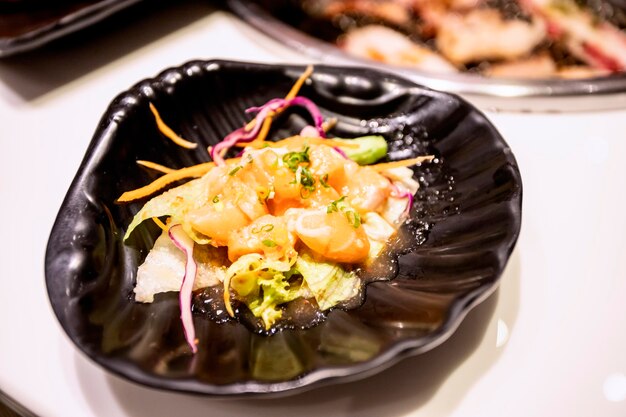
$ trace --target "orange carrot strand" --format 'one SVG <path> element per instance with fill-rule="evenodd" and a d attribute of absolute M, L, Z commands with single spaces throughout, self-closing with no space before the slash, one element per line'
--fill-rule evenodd
<path fill-rule="evenodd" d="M 433 154 L 426 156 L 422 156 L 414 158 L 404 160 L 382 163 L 371 165 L 369 167 L 379 172 L 389 169 L 400 167 L 406 167 L 415 165 L 424 162 L 431 162 L 434 158 Z"/>
<path fill-rule="evenodd" d="M 169 173 L 176 171 L 177 170 L 155 163 L 150 161 L 142 160 L 137 160 L 136 162 L 137 164 L 153 170 L 161 172 L 166 174 Z"/>
<path fill-rule="evenodd" d="M 168 228 L 159 218 L 155 217 L 152 218 L 152 219 L 163 231 L 167 231 L 168 229 Z"/>
<path fill-rule="evenodd" d="M 163 135 L 164 135 L 174 142 L 176 144 L 184 148 L 189 149 L 193 149 L 197 147 L 197 144 L 186 140 L 177 135 L 162 119 L 160 115 L 155 107 L 151 102 L 149 105 L 150 109 L 154 116 L 157 126 Z"/>

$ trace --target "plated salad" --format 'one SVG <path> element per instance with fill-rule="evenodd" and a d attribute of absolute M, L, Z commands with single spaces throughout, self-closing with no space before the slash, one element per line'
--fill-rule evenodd
<path fill-rule="evenodd" d="M 153 221 L 163 230 L 138 271 L 134 295 L 137 302 L 152 303 L 157 293 L 179 291 L 181 318 L 187 342 L 194 353 L 198 348 L 192 316 L 193 291 L 203 289 L 215 289 L 228 316 L 239 319 L 242 315 L 253 316 L 262 331 L 270 334 L 278 329 L 288 311 L 299 310 L 313 311 L 323 314 L 333 308 L 342 306 L 359 295 L 364 284 L 360 273 L 379 258 L 408 217 L 414 195 L 419 186 L 411 166 L 433 160 L 432 155 L 392 162 L 379 162 L 387 156 L 387 142 L 382 136 L 367 136 L 348 139 L 326 137 L 333 124 L 332 120 L 325 120 L 316 105 L 309 99 L 297 94 L 312 72 L 309 67 L 284 98 L 277 98 L 246 111 L 256 115 L 250 122 L 226 136 L 222 141 L 208 149 L 212 161 L 176 170 L 146 161 L 137 162 L 164 174 L 151 183 L 121 195 L 117 202 L 125 203 L 151 197 L 136 214 L 125 232 L 125 241 L 143 221 Z M 276 116 L 293 106 L 305 107 L 314 122 L 292 136 L 273 141 L 266 140 Z M 155 107 L 150 105 L 158 128 L 164 135 L 182 147 L 192 149 L 198 145 L 180 137 L 164 123 Z M 240 149 L 236 156 L 226 158 L 236 149 Z M 182 185 L 170 187 L 184 180 Z"/>

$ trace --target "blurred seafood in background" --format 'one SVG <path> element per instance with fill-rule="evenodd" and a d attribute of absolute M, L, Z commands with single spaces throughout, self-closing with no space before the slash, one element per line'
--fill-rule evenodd
<path fill-rule="evenodd" d="M 626 71 L 626 1 L 620 0 L 302 0 L 256 0 L 260 4 L 283 20 L 314 36 L 334 43 L 351 55 L 389 64 L 415 68 L 422 71 L 439 73 L 466 72 L 495 77 L 518 78 L 586 78 L 603 76 Z M 287 13 L 290 8 L 299 13 Z"/>
<path fill-rule="evenodd" d="M 426 71 L 449 72 L 457 72 L 455 66 L 427 47 L 409 39 L 402 34 L 384 26 L 378 25 L 370 25 L 352 30 L 341 41 L 341 47 L 353 55 L 391 64 L 415 67 Z"/>

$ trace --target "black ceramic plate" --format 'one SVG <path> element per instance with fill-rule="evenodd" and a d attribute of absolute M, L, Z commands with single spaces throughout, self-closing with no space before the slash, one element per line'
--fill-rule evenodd
<path fill-rule="evenodd" d="M 521 217 L 521 179 L 514 157 L 498 133 L 480 112 L 458 97 L 425 89 L 395 76 L 366 69 L 318 67 L 301 93 L 317 102 L 325 115 L 339 119 L 334 134 L 345 137 L 374 133 L 385 135 L 390 145 L 389 159 L 403 159 L 417 154 L 434 153 L 440 162 L 416 169 L 422 185 L 411 218 L 420 232 L 412 250 L 398 258 L 394 280 L 367 285 L 365 302 L 357 309 L 332 311 L 324 322 L 307 330 L 286 330 L 270 337 L 254 334 L 235 320 L 220 324 L 199 313 L 206 298 L 196 295 L 194 320 L 200 345 L 198 355 L 192 356 L 182 334 L 176 293 L 161 294 L 152 305 L 134 303 L 132 293 L 136 271 L 160 230 L 148 224 L 138 236 L 124 245 L 121 238 L 132 217 L 142 204 L 119 205 L 114 202 L 122 192 L 147 184 L 155 175 L 136 166 L 135 159 L 150 160 L 177 168 L 208 160 L 207 150 L 183 150 L 163 139 L 157 130 L 147 104 L 153 102 L 170 125 L 188 139 L 209 146 L 245 122 L 244 109 L 285 94 L 304 68 L 217 61 L 197 61 L 166 71 L 118 96 L 102 118 L 83 162 L 61 208 L 49 240 L 45 262 L 48 293 L 55 312 L 65 331 L 81 350 L 106 369 L 137 382 L 159 388 L 206 394 L 273 393 L 361 378 L 384 369 L 402 358 L 431 349 L 449 336 L 469 310 L 494 290 L 518 235 Z M 274 137 L 283 137 L 306 124 L 305 114 L 291 112 L 278 121 Z"/>
<path fill-rule="evenodd" d="M 20 0 L 8 1 L 0 1 L 0 58 L 36 48 L 58 38 L 97 22 L 139 1 L 140 0 L 58 0 L 54 1 Z"/>

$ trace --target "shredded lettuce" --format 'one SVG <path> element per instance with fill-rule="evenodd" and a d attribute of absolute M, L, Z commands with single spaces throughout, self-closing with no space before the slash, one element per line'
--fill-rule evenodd
<path fill-rule="evenodd" d="M 280 261 L 268 259 L 259 254 L 248 254 L 241 257 L 229 267 L 224 281 L 225 295 L 227 308 L 232 312 L 227 294 L 229 287 L 235 291 L 236 298 L 246 304 L 255 317 L 261 318 L 266 329 L 270 329 L 275 322 L 282 317 L 281 305 L 300 297 L 308 298 L 312 295 L 318 304 L 320 310 L 325 311 L 341 302 L 349 299 L 357 295 L 359 290 L 359 279 L 354 272 L 347 272 L 338 264 L 317 261 L 307 253 L 303 253 L 294 261 Z"/>
<path fill-rule="evenodd" d="M 413 170 L 406 166 L 404 167 L 400 167 L 390 168 L 383 171 L 382 172 L 383 175 L 392 181 L 393 185 L 398 188 L 402 191 L 405 190 L 414 195 L 419 188 L 419 183 L 413 178 L 414 174 Z"/>
<path fill-rule="evenodd" d="M 247 303 L 249 308 L 255 317 L 260 317 L 264 323 L 267 330 L 282 316 L 282 311 L 278 306 L 284 303 L 291 301 L 300 296 L 300 285 L 292 289 L 285 275 L 278 272 L 267 271 L 259 274 L 258 283 L 260 289 L 262 289 L 262 297 L 258 297 Z"/>
<path fill-rule="evenodd" d="M 229 267 L 224 284 L 226 294 L 231 287 L 236 293 L 237 298 L 246 304 L 254 316 L 262 319 L 266 329 L 270 328 L 282 315 L 281 305 L 302 296 L 307 291 L 302 287 L 301 282 L 295 283 L 289 282 L 294 272 L 291 261 L 284 261 L 270 260 L 259 254 L 248 254 L 241 257 Z"/>
<path fill-rule="evenodd" d="M 254 378 L 267 381 L 282 380 L 298 376 L 306 370 L 302 360 L 291 344 L 287 333 L 281 332 L 270 337 L 252 338 L 251 343 L 250 369 Z"/>
<path fill-rule="evenodd" d="M 195 231 L 191 225 L 186 219 L 185 216 L 189 211 L 199 207 L 209 200 L 207 183 L 211 178 L 207 176 L 190 181 L 177 187 L 171 189 L 149 200 L 134 217 L 125 234 L 124 240 L 128 239 L 134 229 L 147 219 L 165 216 L 171 217 L 173 223 L 177 223 L 181 224 L 185 233 L 193 239 L 197 244 L 207 244 L 211 242 L 208 238 Z"/>
<path fill-rule="evenodd" d="M 302 275 L 303 279 L 307 286 L 313 294 L 319 306 L 320 310 L 324 311 L 336 305 L 357 295 L 359 290 L 359 279 L 354 272 L 347 272 L 339 265 L 333 263 L 317 261 L 307 253 L 302 253 L 297 260 L 295 266 L 298 273 Z"/>

